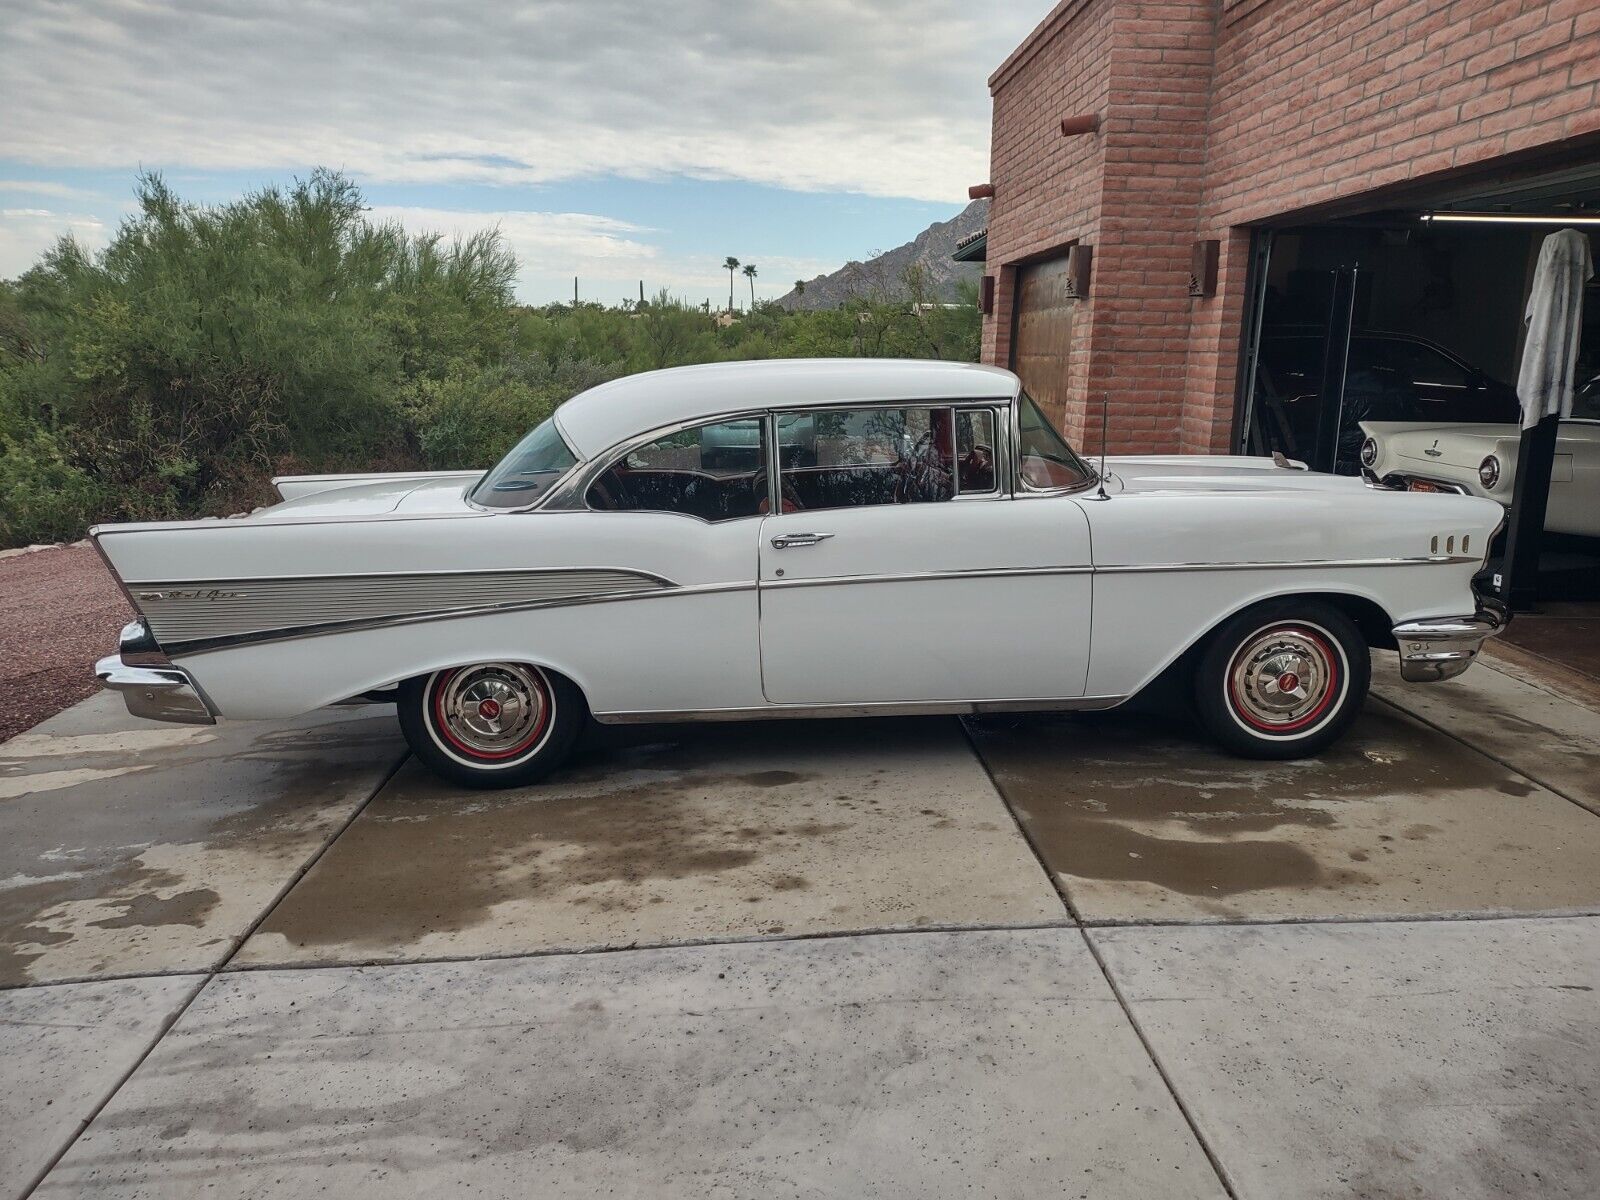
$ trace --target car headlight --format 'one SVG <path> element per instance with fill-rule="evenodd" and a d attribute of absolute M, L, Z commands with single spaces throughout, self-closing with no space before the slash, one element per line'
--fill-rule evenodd
<path fill-rule="evenodd" d="M 1486 490 L 1492 490 L 1499 481 L 1501 472 L 1500 462 L 1496 456 L 1490 455 L 1483 459 L 1478 470 L 1480 482 Z"/>
<path fill-rule="evenodd" d="M 1378 447 L 1375 439 L 1369 436 L 1362 443 L 1359 453 L 1360 462 L 1365 466 L 1371 468 L 1378 459 Z"/>

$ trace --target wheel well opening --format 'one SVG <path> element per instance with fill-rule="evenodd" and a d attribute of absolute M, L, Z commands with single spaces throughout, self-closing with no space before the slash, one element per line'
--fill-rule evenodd
<path fill-rule="evenodd" d="M 1264 604 L 1292 600 L 1313 600 L 1325 603 L 1339 610 L 1353 622 L 1369 646 L 1378 649 L 1395 649 L 1397 645 L 1393 635 L 1393 620 L 1376 602 L 1361 596 L 1332 592 L 1306 592 L 1272 597 L 1260 602 Z M 1189 646 L 1147 686 L 1151 688 L 1171 688 L 1187 678 L 1216 631 L 1236 614 L 1230 614 L 1215 624 Z"/>
<path fill-rule="evenodd" d="M 1353 621 L 1370 647 L 1380 649 L 1395 649 L 1397 645 L 1393 633 L 1393 620 L 1377 603 L 1365 597 L 1344 593 L 1306 593 L 1304 598 L 1322 601 L 1338 609 Z"/>

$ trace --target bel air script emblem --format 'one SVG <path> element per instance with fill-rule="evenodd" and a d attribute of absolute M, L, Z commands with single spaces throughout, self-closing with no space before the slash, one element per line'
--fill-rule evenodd
<path fill-rule="evenodd" d="M 230 600 L 246 598 L 246 593 L 216 589 L 191 589 L 143 592 L 137 593 L 137 599 L 142 602 L 174 600 L 203 600 L 207 601 Z"/>

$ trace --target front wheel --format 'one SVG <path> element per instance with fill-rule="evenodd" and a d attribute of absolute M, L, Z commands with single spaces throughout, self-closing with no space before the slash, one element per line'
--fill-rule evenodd
<path fill-rule="evenodd" d="M 1231 618 L 1211 636 L 1196 667 L 1194 682 L 1197 711 L 1204 725 L 1223 746 L 1238 755 L 1262 759 L 1289 759 L 1314 755 L 1341 737 L 1355 720 L 1365 700 L 1370 681 L 1370 656 L 1364 639 L 1352 621 L 1336 608 L 1321 602 L 1286 600 L 1260 604 Z"/>
<path fill-rule="evenodd" d="M 398 713 L 402 730 L 418 759 L 440 776 L 470 787 L 493 788 L 518 786 L 538 781 L 564 761 L 583 726 L 587 710 L 580 689 L 561 676 L 527 664 L 490 662 L 442 670 L 404 682 L 399 688 Z"/>

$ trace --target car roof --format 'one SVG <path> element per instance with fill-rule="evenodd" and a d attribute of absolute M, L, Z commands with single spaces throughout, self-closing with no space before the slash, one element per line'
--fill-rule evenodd
<path fill-rule="evenodd" d="M 1001 368 L 964 362 L 890 359 L 792 359 L 719 363 L 644 372 L 599 385 L 577 395 L 557 409 L 556 422 L 572 449 L 587 460 L 630 438 L 666 426 L 712 419 L 721 414 L 767 408 L 784 409 L 854 401 L 1010 399 L 1020 390 L 1017 376 Z"/>

